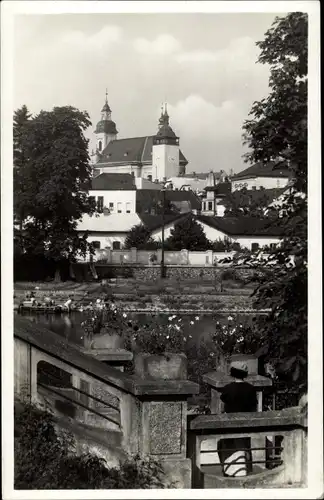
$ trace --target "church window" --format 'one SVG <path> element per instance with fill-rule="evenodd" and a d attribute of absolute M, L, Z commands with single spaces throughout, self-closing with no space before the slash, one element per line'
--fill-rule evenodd
<path fill-rule="evenodd" d="M 112 242 L 113 250 L 120 250 L 121 246 L 121 245 L 120 241 L 114 241 Z"/>
<path fill-rule="evenodd" d="M 103 196 L 98 196 L 97 203 L 97 208 L 100 212 L 101 211 L 103 210 L 104 198 Z"/>
<path fill-rule="evenodd" d="M 100 241 L 94 241 L 92 242 L 93 248 L 98 249 L 100 249 L 101 243 L 100 245 Z"/>
<path fill-rule="evenodd" d="M 251 246 L 251 250 L 253 251 L 257 251 L 259 248 L 259 243 L 255 242 L 256 243 L 252 243 Z"/>
<path fill-rule="evenodd" d="M 211 211 L 213 209 L 212 206 L 213 205 L 212 202 L 208 202 L 208 210 Z"/>
<path fill-rule="evenodd" d="M 112 210 L 114 209 L 114 203 L 113 202 L 109 202 L 109 209 Z"/>
<path fill-rule="evenodd" d="M 119 202 L 117 204 L 117 211 L 118 213 L 122 213 L 122 204 L 123 203 Z"/>
<path fill-rule="evenodd" d="M 131 206 L 130 202 L 127 202 L 126 205 L 126 213 L 130 213 L 131 211 Z"/>
<path fill-rule="evenodd" d="M 98 147 L 99 151 L 102 151 L 102 141 L 100 140 L 98 144 Z"/>
<path fill-rule="evenodd" d="M 152 181 L 152 175 L 148 175 L 147 177 L 149 181 Z"/>

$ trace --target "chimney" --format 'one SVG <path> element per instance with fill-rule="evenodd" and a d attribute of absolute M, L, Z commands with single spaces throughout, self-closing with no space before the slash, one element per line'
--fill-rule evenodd
<path fill-rule="evenodd" d="M 215 179 L 213 171 L 211 171 L 208 173 L 207 180 L 207 186 L 211 187 L 215 186 Z"/>

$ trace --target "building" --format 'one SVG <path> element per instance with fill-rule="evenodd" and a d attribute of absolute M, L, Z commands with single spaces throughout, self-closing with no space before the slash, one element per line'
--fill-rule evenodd
<path fill-rule="evenodd" d="M 172 189 L 185 190 L 191 190 L 198 194 L 203 194 L 204 189 L 208 186 L 215 186 L 226 181 L 227 175 L 222 169 L 220 172 L 198 173 L 194 172 L 177 177 L 172 177 L 167 179 L 166 186 L 172 187 Z"/>
<path fill-rule="evenodd" d="M 266 246 L 277 246 L 283 234 L 283 228 L 270 224 L 268 220 L 251 217 L 232 217 L 228 218 L 202 215 L 194 216 L 194 219 L 201 225 L 208 239 L 213 242 L 220 240 L 228 240 L 239 243 L 242 248 L 246 248 L 253 251 Z M 151 236 L 156 241 L 160 241 L 162 236 L 162 222 L 155 221 L 153 219 L 144 221 L 152 231 Z M 172 219 L 166 220 L 164 229 L 165 239 L 169 237 L 175 224 L 186 217 L 191 217 L 191 214 L 184 214 Z"/>
<path fill-rule="evenodd" d="M 163 209 L 167 219 L 190 212 L 199 213 L 201 204 L 198 197 L 191 191 L 176 191 L 168 190 L 164 193 L 159 189 L 137 189 L 136 185 L 137 179 L 130 174 L 118 173 L 102 173 L 92 178 L 88 196 L 95 201 L 99 213 L 91 215 L 84 214 L 78 225 L 78 231 L 80 235 L 88 234 L 88 241 L 94 243 L 95 248 L 100 249 L 108 248 L 119 249 L 123 247 L 127 236 L 132 227 L 143 222 L 141 216 L 148 215 L 155 219 L 155 223 L 160 220 Z"/>
<path fill-rule="evenodd" d="M 101 119 L 97 124 L 95 131 L 96 139 L 96 150 L 93 156 L 94 169 L 96 174 L 109 172 L 114 173 L 126 173 L 138 178 L 143 178 L 152 181 L 165 181 L 170 177 L 176 177 L 185 173 L 185 169 L 188 162 L 180 149 L 180 140 L 171 127 L 166 105 L 162 110 L 158 125 L 157 134 L 141 137 L 117 139 L 118 132 L 115 123 L 111 118 L 111 110 L 107 100 L 107 93 L 106 100 L 101 112 Z"/>
<path fill-rule="evenodd" d="M 291 171 L 286 167 L 278 164 L 274 162 L 270 162 L 266 164 L 259 162 L 249 167 L 231 178 L 231 190 L 233 191 L 245 188 L 249 190 L 257 190 L 262 188 L 266 189 L 281 188 L 287 187 L 288 184 L 292 177 Z"/>
<path fill-rule="evenodd" d="M 213 186 L 208 186 L 205 188 L 204 193 L 201 198 L 202 202 L 201 215 L 217 216 L 223 216 L 225 209 L 223 204 L 223 201 L 231 191 L 231 182 L 224 182 Z"/>

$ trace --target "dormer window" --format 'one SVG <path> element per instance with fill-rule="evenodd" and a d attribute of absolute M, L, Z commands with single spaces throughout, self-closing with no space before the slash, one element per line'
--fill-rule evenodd
<path fill-rule="evenodd" d="M 128 156 L 128 152 L 127 150 L 124 154 L 125 158 L 126 157 Z"/>

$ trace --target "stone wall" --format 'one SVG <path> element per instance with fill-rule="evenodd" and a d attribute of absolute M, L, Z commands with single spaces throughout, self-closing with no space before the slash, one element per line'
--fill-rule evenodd
<path fill-rule="evenodd" d="M 214 280 L 220 282 L 221 280 L 232 279 L 239 281 L 244 281 L 249 279 L 259 271 L 246 267 L 224 267 L 202 266 L 197 267 L 187 266 L 165 266 L 166 274 L 166 278 L 178 280 Z M 161 274 L 161 270 L 160 266 L 116 266 L 95 264 L 95 267 L 99 278 L 103 279 L 108 278 L 122 277 L 135 279 L 139 281 L 156 281 L 160 279 Z"/>

